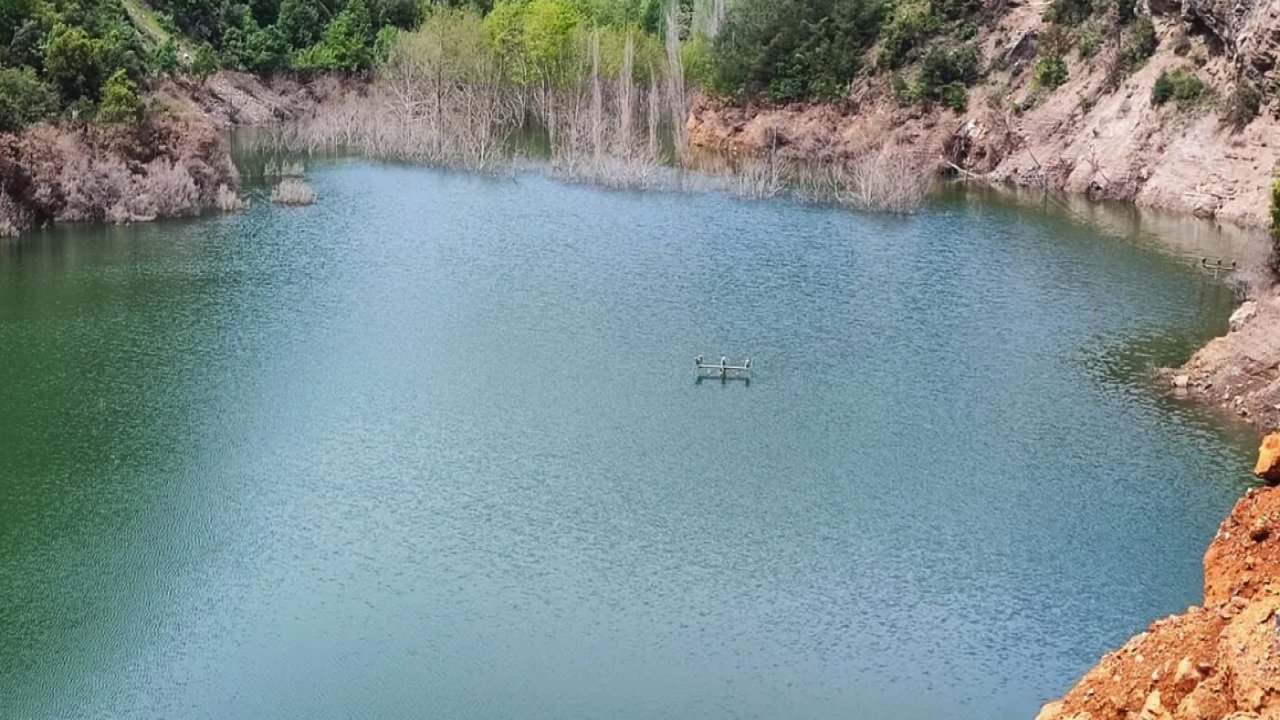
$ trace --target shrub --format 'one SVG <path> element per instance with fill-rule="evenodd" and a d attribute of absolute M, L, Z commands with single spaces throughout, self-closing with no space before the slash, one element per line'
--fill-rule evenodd
<path fill-rule="evenodd" d="M 1053 0 L 1046 9 L 1043 15 L 1045 21 L 1052 24 L 1067 25 L 1074 25 L 1082 22 L 1095 12 L 1091 0 Z"/>
<path fill-rule="evenodd" d="M 137 94 L 136 86 L 123 70 L 117 70 L 105 83 L 98 111 L 98 119 L 110 123 L 133 123 L 141 119 L 144 112 L 144 106 Z"/>
<path fill-rule="evenodd" d="M 0 68 L 0 131 L 15 131 L 37 120 L 56 109 L 57 105 L 56 97 L 51 89 L 42 83 L 30 67 L 20 69 L 8 68 Z"/>
<path fill-rule="evenodd" d="M 1068 78 L 1068 71 L 1065 61 L 1060 57 L 1041 57 L 1036 62 L 1034 68 L 1034 80 L 1038 86 L 1047 90 L 1053 90 L 1065 83 Z"/>
<path fill-rule="evenodd" d="M 102 43 L 93 39 L 81 28 L 68 28 L 61 26 L 52 31 L 44 53 L 44 69 L 47 77 L 68 102 L 83 98 L 96 100 L 104 79 Z"/>
<path fill-rule="evenodd" d="M 1274 278 L 1280 279 L 1280 177 L 1273 182 L 1271 190 L 1271 203 L 1270 207 L 1271 217 L 1271 226 L 1270 230 L 1272 246 L 1268 265 Z"/>
<path fill-rule="evenodd" d="M 151 73 L 158 75 L 172 75 L 178 71 L 179 65 L 176 42 L 170 37 L 161 44 L 153 48 L 149 56 L 147 64 Z"/>
<path fill-rule="evenodd" d="M 1154 52 L 1158 44 L 1153 23 L 1150 18 L 1142 17 L 1133 23 L 1128 32 L 1122 50 L 1121 57 L 1124 68 L 1130 72 L 1141 67 Z"/>
<path fill-rule="evenodd" d="M 304 181 L 291 178 L 283 180 L 275 186 L 271 194 L 271 200 L 277 204 L 286 205 L 309 205 L 315 202 L 315 193 Z"/>
<path fill-rule="evenodd" d="M 885 24 L 881 37 L 881 53 L 877 63 L 883 67 L 897 68 L 906 63 L 912 51 L 916 49 L 926 37 L 936 29 L 939 20 L 932 14 L 930 3 L 917 0 L 908 0 L 898 5 L 889 21 Z"/>
<path fill-rule="evenodd" d="M 1036 54 L 1043 56 L 1060 57 L 1066 55 L 1074 43 L 1073 31 L 1063 26 L 1051 25 L 1041 32 L 1036 39 Z"/>
<path fill-rule="evenodd" d="M 1255 119 L 1260 112 L 1262 97 L 1256 86 L 1251 83 L 1242 80 L 1237 86 L 1233 93 L 1228 97 L 1224 111 L 1224 121 L 1236 130 L 1242 129 Z"/>
<path fill-rule="evenodd" d="M 922 60 L 913 91 L 914 96 L 920 100 L 937 100 L 957 111 L 962 111 L 966 107 L 967 87 L 976 81 L 979 75 L 979 60 L 976 46 L 967 44 L 951 50 L 934 46 Z"/>
<path fill-rule="evenodd" d="M 194 74 L 202 78 L 206 77 L 217 71 L 219 67 L 219 62 L 216 54 L 211 46 L 207 43 L 202 43 L 197 49 L 194 55 L 191 69 Z"/>
<path fill-rule="evenodd" d="M 1153 105 L 1162 105 L 1171 99 L 1176 101 L 1179 107 L 1188 107 L 1198 103 L 1211 95 L 1211 90 L 1193 71 L 1187 68 L 1180 68 L 1171 72 L 1167 71 L 1161 73 L 1153 85 L 1151 100 Z"/>
<path fill-rule="evenodd" d="M 1088 59 L 1096 55 L 1101 43 L 1101 37 L 1096 25 L 1089 23 L 1081 28 L 1077 41 L 1077 51 L 1081 59 Z"/>

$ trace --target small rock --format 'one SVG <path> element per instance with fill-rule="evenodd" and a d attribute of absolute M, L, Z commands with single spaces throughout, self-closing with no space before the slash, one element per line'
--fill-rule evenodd
<path fill-rule="evenodd" d="M 1190 380 L 1189 374 L 1180 374 L 1173 377 L 1172 382 L 1174 387 L 1180 389 L 1184 389 L 1188 387 Z"/>

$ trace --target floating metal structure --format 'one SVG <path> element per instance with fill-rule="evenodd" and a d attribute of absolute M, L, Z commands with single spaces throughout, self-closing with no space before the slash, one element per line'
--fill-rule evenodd
<path fill-rule="evenodd" d="M 722 378 L 731 377 L 749 377 L 751 366 L 751 360 L 749 356 L 745 358 L 741 365 L 730 364 L 726 356 L 721 356 L 718 363 L 706 363 L 701 355 L 695 357 L 695 366 L 700 375 L 709 373 L 714 376 Z"/>
<path fill-rule="evenodd" d="M 1214 277 L 1218 277 L 1219 273 L 1228 273 L 1237 272 L 1239 269 L 1236 261 L 1232 261 L 1227 265 L 1222 258 L 1218 258 L 1211 260 L 1207 257 L 1200 258 L 1200 265 L 1204 270 L 1212 272 Z"/>

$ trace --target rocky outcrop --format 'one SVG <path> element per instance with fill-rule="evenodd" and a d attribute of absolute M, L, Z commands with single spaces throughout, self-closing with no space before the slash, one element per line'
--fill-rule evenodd
<path fill-rule="evenodd" d="M 1273 432 L 1265 437 L 1259 452 L 1259 457 L 1255 465 L 1255 475 L 1273 484 L 1280 482 L 1280 433 Z"/>
<path fill-rule="evenodd" d="M 1205 605 L 1158 621 L 1117 650 L 1103 657 L 1065 696 L 1044 706 L 1036 720 L 1266 720 L 1280 717 L 1280 488 L 1252 489 L 1241 499 L 1221 526 L 1205 557 Z"/>
<path fill-rule="evenodd" d="M 1280 290 L 1274 289 L 1262 293 L 1233 314 L 1228 334 L 1212 340 L 1194 354 L 1183 367 L 1170 373 L 1176 389 L 1179 376 L 1184 376 L 1184 391 L 1196 400 L 1221 407 L 1266 430 L 1280 428 Z"/>

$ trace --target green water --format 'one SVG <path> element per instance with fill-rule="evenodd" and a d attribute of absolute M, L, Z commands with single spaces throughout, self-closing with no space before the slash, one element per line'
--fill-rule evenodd
<path fill-rule="evenodd" d="M 1231 294 L 1176 252 L 1107 235 L 1051 209 L 948 198 L 909 218 L 867 216 L 785 202 L 746 202 L 711 194 L 609 192 L 523 176 L 504 180 L 364 163 L 328 163 L 311 170 L 318 205 L 277 209 L 256 193 L 245 213 L 196 221 L 57 230 L 0 246 L 0 718 L 744 718 L 1029 719 L 1110 647 L 1200 597 L 1200 557 L 1220 518 L 1246 486 L 1252 436 L 1143 383 L 1148 368 L 1175 361 L 1224 327 Z M 694 380 L 693 356 L 753 355 L 751 383 Z"/>

